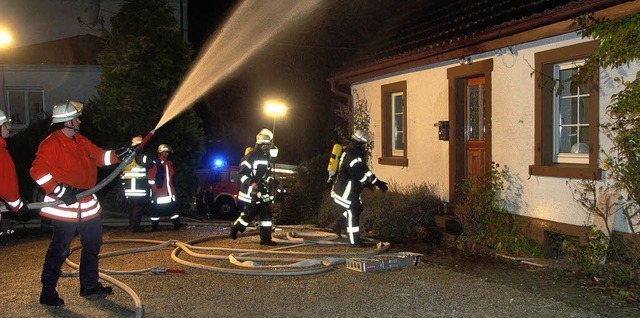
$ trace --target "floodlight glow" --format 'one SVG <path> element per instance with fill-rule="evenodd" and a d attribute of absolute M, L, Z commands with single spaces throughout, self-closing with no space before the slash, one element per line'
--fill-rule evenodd
<path fill-rule="evenodd" d="M 265 113 L 270 116 L 277 117 L 284 115 L 286 111 L 286 107 L 283 103 L 276 101 L 267 101 L 265 104 Z"/>

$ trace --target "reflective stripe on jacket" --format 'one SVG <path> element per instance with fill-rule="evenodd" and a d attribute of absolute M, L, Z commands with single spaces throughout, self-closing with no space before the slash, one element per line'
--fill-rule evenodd
<path fill-rule="evenodd" d="M 147 179 L 152 191 L 156 198 L 156 204 L 166 204 L 175 201 L 175 189 L 173 183 L 174 170 L 171 162 L 158 154 L 158 158 L 153 162 L 155 162 L 147 173 Z M 158 177 L 162 174 L 162 178 Z"/>
<path fill-rule="evenodd" d="M 241 184 L 238 196 L 238 200 L 248 203 L 252 203 L 252 199 L 251 195 L 254 189 L 250 188 L 253 183 L 258 184 L 259 197 L 259 201 L 265 202 L 269 202 L 271 198 L 267 188 L 268 183 L 271 179 L 271 168 L 269 164 L 271 158 L 268 153 L 265 153 L 257 149 L 253 149 L 249 154 L 242 158 L 239 172 Z"/>
<path fill-rule="evenodd" d="M 144 164 L 146 161 L 147 155 L 137 158 L 124 168 L 121 174 L 121 176 L 125 197 L 149 197 L 149 185 L 147 179 L 147 172 L 146 168 L 138 164 L 138 161 L 140 161 Z"/>
<path fill-rule="evenodd" d="M 99 148 L 77 132 L 72 138 L 68 137 L 59 129 L 51 134 L 41 142 L 30 170 L 31 176 L 36 182 L 47 194 L 51 193 L 58 183 L 80 189 L 89 189 L 97 184 L 97 168 L 119 162 L 114 151 Z M 41 215 L 63 221 L 78 222 L 78 214 L 80 210 L 83 221 L 94 218 L 101 214 L 101 208 L 95 196 L 88 196 L 78 200 L 78 204 L 67 205 L 63 204 L 41 209 Z M 45 199 L 45 203 L 58 199 L 54 196 L 49 195 Z"/>
<path fill-rule="evenodd" d="M 351 193 L 360 193 L 365 185 L 375 182 L 377 180 L 376 176 L 372 173 L 367 165 L 362 150 L 352 144 L 345 149 L 340 158 L 337 178 L 332 189 L 331 195 L 335 202 L 349 209 L 352 202 L 347 199 Z"/>

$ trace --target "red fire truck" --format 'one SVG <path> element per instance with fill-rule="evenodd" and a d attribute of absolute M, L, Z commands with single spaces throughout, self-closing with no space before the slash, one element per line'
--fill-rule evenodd
<path fill-rule="evenodd" d="M 236 166 L 221 166 L 210 169 L 202 169 L 198 170 L 199 185 L 197 190 L 196 199 L 196 206 L 198 214 L 203 216 L 205 213 L 208 218 L 221 217 L 226 219 L 238 216 L 238 202 L 237 197 L 240 187 L 239 172 L 240 168 Z"/>

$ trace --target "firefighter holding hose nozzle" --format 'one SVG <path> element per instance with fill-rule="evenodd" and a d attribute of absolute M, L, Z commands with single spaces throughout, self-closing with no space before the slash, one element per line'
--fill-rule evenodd
<path fill-rule="evenodd" d="M 256 215 L 259 217 L 260 237 L 260 245 L 274 246 L 278 244 L 272 240 L 272 217 L 270 207 L 272 199 L 268 190 L 268 185 L 272 178 L 271 174 L 270 155 L 269 150 L 272 145 L 273 133 L 267 129 L 263 129 L 256 135 L 256 144 L 253 150 L 243 157 L 241 161 L 240 179 L 241 183 L 238 199 L 245 204 L 244 210 L 231 227 L 230 237 L 235 240 L 239 232 L 243 232 Z"/>
<path fill-rule="evenodd" d="M 118 163 L 136 150 L 132 147 L 122 148 L 118 151 L 101 149 L 79 133 L 81 121 L 80 117 L 83 104 L 71 100 L 54 106 L 52 112 L 52 122 L 49 128 L 49 136 L 40 143 L 30 172 L 31 176 L 46 193 L 44 202 L 62 201 L 62 203 L 41 209 L 41 216 L 52 219 L 53 235 L 46 254 L 41 277 L 42 288 L 39 303 L 49 306 L 59 306 L 65 304 L 56 291 L 57 283 L 61 274 L 61 266 L 69 254 L 70 243 L 77 229 L 80 236 L 82 247 L 79 272 L 80 282 L 80 295 L 84 297 L 97 296 L 104 296 L 112 293 L 112 288 L 103 286 L 99 281 L 99 255 L 102 243 L 102 224 L 101 217 L 102 209 L 95 195 L 78 198 L 77 194 L 95 186 L 97 182 L 97 168 Z"/>
<path fill-rule="evenodd" d="M 331 196 L 336 204 L 345 209 L 343 213 L 339 215 L 332 227 L 333 230 L 340 238 L 342 230 L 346 228 L 351 247 L 363 247 L 364 245 L 361 240 L 359 225 L 359 219 L 363 209 L 363 205 L 361 201 L 360 194 L 364 187 L 372 189 L 378 188 L 383 191 L 387 191 L 388 188 L 387 183 L 380 180 L 371 172 L 367 165 L 364 148 L 367 141 L 368 135 L 366 131 L 358 129 L 351 135 L 351 140 L 342 154 L 340 158 L 337 176 L 331 192 Z"/>

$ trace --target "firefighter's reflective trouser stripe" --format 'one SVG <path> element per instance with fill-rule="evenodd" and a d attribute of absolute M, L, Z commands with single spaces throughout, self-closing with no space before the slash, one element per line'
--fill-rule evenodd
<path fill-rule="evenodd" d="M 341 195 L 337 193 L 332 189 L 331 196 L 337 204 L 341 205 L 347 209 L 349 209 L 352 203 L 349 199 L 350 194 L 351 196 L 352 181 L 348 181 L 344 191 Z"/>
<path fill-rule="evenodd" d="M 347 231 L 351 245 L 360 243 L 359 224 L 359 217 L 363 210 L 362 203 L 359 196 L 354 198 L 357 194 L 351 192 L 352 184 L 349 180 L 342 195 L 332 191 L 331 195 L 335 202 L 346 209 L 343 213 L 343 217 L 347 220 Z"/>
<path fill-rule="evenodd" d="M 70 244 L 77 229 L 81 238 L 82 250 L 81 248 L 80 264 L 81 264 L 79 273 L 81 286 L 85 288 L 93 288 L 98 282 L 98 256 L 102 242 L 102 223 L 100 218 L 95 218 L 77 223 L 57 220 L 52 220 L 53 235 L 45 257 L 41 279 L 44 290 L 55 290 L 59 278 L 61 274 L 61 266 L 69 254 Z"/>
<path fill-rule="evenodd" d="M 153 210 L 153 214 L 150 218 L 152 223 L 157 223 L 161 217 L 170 217 L 172 222 L 179 220 L 179 214 L 176 209 L 174 201 L 166 203 L 161 204 L 157 203 L 154 206 Z"/>
<path fill-rule="evenodd" d="M 271 228 L 273 225 L 272 221 L 272 217 L 270 209 L 270 203 L 258 201 L 254 204 L 249 204 L 244 207 L 244 210 L 236 220 L 233 225 L 237 229 L 242 233 L 257 214 L 259 219 L 259 223 L 258 223 L 260 227 L 267 227 Z"/>

